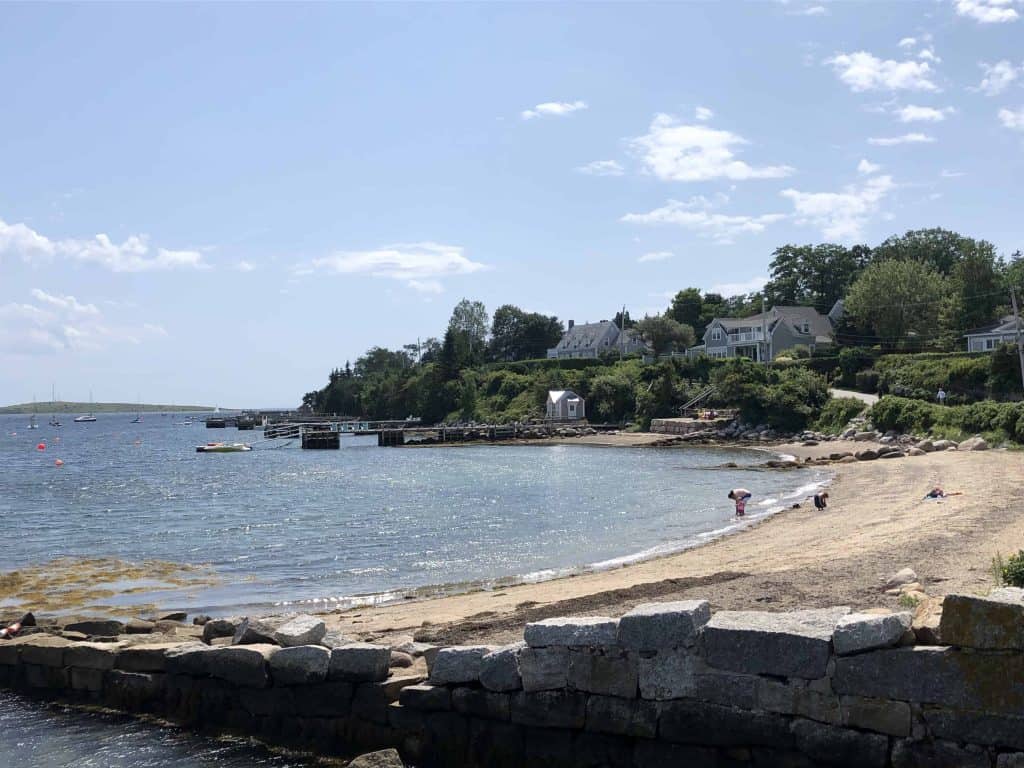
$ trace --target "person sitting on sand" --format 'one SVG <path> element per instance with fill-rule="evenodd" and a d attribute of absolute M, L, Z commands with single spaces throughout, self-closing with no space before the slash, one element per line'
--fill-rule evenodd
<path fill-rule="evenodd" d="M 826 509 L 829 496 L 828 492 L 821 492 L 813 495 L 813 499 L 816 509 L 820 511 Z"/>
<path fill-rule="evenodd" d="M 728 498 L 735 500 L 735 513 L 737 517 L 744 516 L 746 503 L 752 496 L 751 491 L 740 488 L 731 490 L 728 494 Z"/>
<path fill-rule="evenodd" d="M 924 500 L 935 499 L 941 499 L 957 495 L 962 495 L 962 492 L 946 492 L 942 487 L 934 487 L 924 496 Z"/>

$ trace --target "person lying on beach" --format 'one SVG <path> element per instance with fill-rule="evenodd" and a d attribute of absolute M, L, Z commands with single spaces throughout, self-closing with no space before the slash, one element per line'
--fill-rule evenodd
<path fill-rule="evenodd" d="M 826 509 L 829 496 L 828 492 L 821 492 L 814 495 L 813 497 L 814 505 L 818 511 Z"/>
<path fill-rule="evenodd" d="M 958 495 L 962 495 L 962 492 L 945 492 L 943 488 L 939 487 L 936 487 L 932 489 L 925 495 L 923 500 L 948 498 L 947 497 Z"/>
<path fill-rule="evenodd" d="M 728 494 L 728 498 L 735 500 L 735 513 L 737 517 L 745 515 L 745 508 L 747 501 L 753 496 L 749 490 L 739 488 L 731 490 Z"/>

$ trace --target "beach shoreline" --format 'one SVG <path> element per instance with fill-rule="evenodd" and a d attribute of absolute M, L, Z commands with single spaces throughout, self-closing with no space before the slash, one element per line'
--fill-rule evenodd
<path fill-rule="evenodd" d="M 954 591 L 985 592 L 991 585 L 990 564 L 995 553 L 1009 554 L 1024 546 L 1024 522 L 1014 512 L 1023 495 L 1016 481 L 1024 467 L 1024 452 L 997 450 L 980 452 L 944 452 L 893 460 L 834 465 L 830 509 L 822 514 L 806 502 L 693 548 L 606 570 L 579 573 L 553 579 L 324 613 L 330 626 L 353 638 L 389 642 L 413 638 L 426 642 L 459 643 L 475 642 L 502 643 L 521 635 L 524 623 L 557 615 L 619 615 L 645 601 L 704 598 L 716 609 L 783 610 L 846 604 L 858 609 L 899 607 L 897 596 L 883 594 L 884 578 L 903 567 L 913 567 L 931 597 Z M 835 443 L 817 445 L 781 444 L 750 446 L 794 456 L 800 461 L 819 458 L 837 450 Z M 921 502 L 922 494 L 937 484 L 964 494 L 939 502 Z M 618 444 L 632 446 L 628 432 Z"/>

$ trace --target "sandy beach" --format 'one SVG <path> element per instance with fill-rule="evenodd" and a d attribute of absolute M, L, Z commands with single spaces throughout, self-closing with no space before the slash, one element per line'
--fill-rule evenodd
<path fill-rule="evenodd" d="M 897 598 L 883 594 L 882 583 L 888 575 L 906 566 L 915 569 L 929 596 L 958 591 L 983 592 L 992 585 L 991 560 L 998 551 L 1005 555 L 1024 547 L 1023 493 L 1018 485 L 1024 465 L 1023 452 L 996 450 L 980 452 L 944 452 L 909 458 L 836 465 L 829 510 L 820 513 L 808 502 L 739 532 L 685 552 L 612 570 L 529 584 L 330 614 L 328 622 L 349 636 L 376 640 L 415 637 L 427 641 L 451 643 L 511 641 L 521 637 L 524 623 L 558 615 L 620 615 L 641 602 L 704 598 L 716 609 L 783 609 L 848 605 L 858 608 L 897 607 Z M 803 458 L 849 448 L 849 443 L 814 446 L 780 445 L 771 449 Z M 593 439 L 596 444 L 634 445 L 649 441 L 652 436 L 624 435 Z M 963 494 L 941 501 L 921 501 L 926 491 L 937 485 Z M 723 513 L 730 511 L 723 492 Z M 756 495 L 756 476 L 749 485 Z"/>

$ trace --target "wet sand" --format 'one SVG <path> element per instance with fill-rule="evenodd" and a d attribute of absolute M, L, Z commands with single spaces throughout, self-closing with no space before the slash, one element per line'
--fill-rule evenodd
<path fill-rule="evenodd" d="M 838 605 L 897 608 L 896 598 L 884 595 L 881 587 L 886 576 L 907 565 L 916 571 L 930 596 L 957 591 L 984 592 L 992 585 L 991 560 L 998 551 L 1006 555 L 1024 547 L 1024 492 L 1019 488 L 1024 464 L 1024 452 L 999 450 L 973 453 L 946 452 L 917 457 L 836 465 L 829 510 L 818 513 L 809 501 L 741 532 L 682 553 L 613 570 L 548 581 L 327 615 L 329 623 L 348 635 L 366 639 L 416 638 L 436 643 L 503 642 L 520 639 L 525 622 L 561 615 L 620 615 L 641 602 L 699 598 L 710 599 L 713 608 L 777 610 Z M 829 443 L 814 447 L 775 445 L 771 450 L 799 457 L 817 456 L 865 444 Z M 926 491 L 936 485 L 964 494 L 938 502 L 921 500 Z M 627 446 L 636 435 L 611 436 Z M 723 497 L 723 521 L 731 512 Z M 756 476 L 749 485 L 756 495 Z"/>

